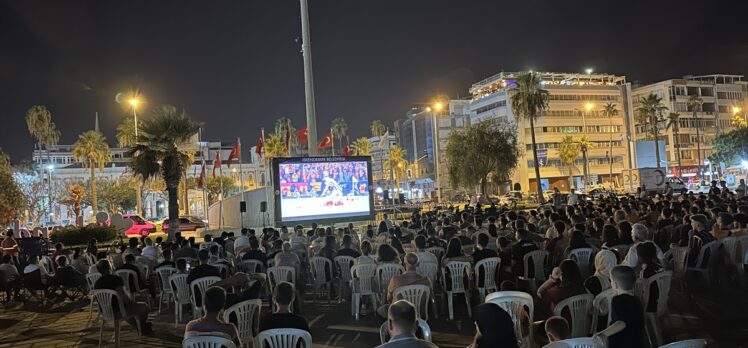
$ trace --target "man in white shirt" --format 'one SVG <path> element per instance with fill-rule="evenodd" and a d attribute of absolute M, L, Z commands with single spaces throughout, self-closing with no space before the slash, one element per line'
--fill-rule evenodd
<path fill-rule="evenodd" d="M 147 257 L 153 261 L 153 262 L 157 262 L 159 258 L 160 254 L 160 250 L 156 247 L 153 245 L 153 241 L 149 238 L 145 238 L 145 245 L 146 245 L 143 249 L 141 253 L 141 256 Z"/>
<path fill-rule="evenodd" d="M 438 261 L 436 257 L 433 253 L 426 251 L 426 236 L 420 235 L 413 240 L 413 244 L 416 249 L 415 253 L 418 257 L 419 263 L 424 263 L 428 262 L 436 264 L 438 267 Z"/>
<path fill-rule="evenodd" d="M 576 193 L 575 194 L 575 189 L 571 188 L 570 192 L 567 199 L 567 205 L 570 206 L 576 205 L 578 201 L 578 197 Z"/>
<path fill-rule="evenodd" d="M 249 247 L 249 244 L 248 229 L 244 228 L 241 231 L 241 235 L 235 239 L 233 246 L 235 252 L 239 251 L 243 248 Z"/>
<path fill-rule="evenodd" d="M 629 248 L 628 252 L 625 257 L 621 264 L 635 269 L 638 265 L 638 255 L 636 250 L 636 246 L 641 243 L 648 241 L 648 228 L 643 224 L 639 223 L 635 223 L 632 227 L 632 238 L 635 243 Z M 655 244 L 657 251 L 657 257 L 662 265 L 664 264 L 665 258 L 664 254 L 659 247 Z"/>

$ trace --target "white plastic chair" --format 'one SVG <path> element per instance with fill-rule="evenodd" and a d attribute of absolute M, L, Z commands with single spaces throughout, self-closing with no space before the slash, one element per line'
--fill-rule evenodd
<path fill-rule="evenodd" d="M 438 271 L 438 264 L 433 262 L 419 262 L 417 268 L 417 273 L 427 278 L 431 281 L 432 287 L 436 283 Z"/>
<path fill-rule="evenodd" d="M 583 278 L 588 277 L 591 273 L 591 261 L 593 253 L 593 248 L 580 248 L 569 251 L 569 258 L 577 263 L 581 274 Z"/>
<path fill-rule="evenodd" d="M 312 338 L 310 333 L 306 331 L 298 329 L 287 329 L 272 329 L 263 331 L 258 334 L 255 347 L 261 347 L 276 348 L 296 348 L 299 341 L 303 339 L 304 347 L 311 348 L 312 346 Z"/>
<path fill-rule="evenodd" d="M 51 257 L 44 255 L 45 256 L 41 256 L 38 263 L 40 267 L 44 267 L 47 273 L 51 275 L 53 275 L 54 274 L 56 269 L 56 265 L 54 261 Z"/>
<path fill-rule="evenodd" d="M 704 348 L 707 344 L 706 340 L 702 339 L 690 339 L 688 340 L 684 340 L 675 342 L 658 347 L 660 348 Z"/>
<path fill-rule="evenodd" d="M 344 284 L 350 284 L 352 279 L 350 269 L 353 264 L 355 259 L 349 256 L 336 256 L 334 260 L 337 272 L 336 274 L 339 280 L 339 301 L 342 300 Z"/>
<path fill-rule="evenodd" d="M 737 269 L 741 284 L 745 285 L 746 281 L 744 267 L 745 264 L 748 264 L 748 235 L 737 237 L 735 252 L 735 256 L 734 260 L 735 262 L 735 266 Z"/>
<path fill-rule="evenodd" d="M 529 316 L 529 322 L 533 324 L 534 310 L 534 304 L 532 295 L 522 291 L 501 291 L 488 294 L 485 299 L 485 303 L 492 303 L 497 305 L 509 314 L 512 319 L 514 325 L 516 337 L 520 340 L 524 340 L 522 333 L 522 325 L 521 318 L 523 308 L 527 307 L 527 312 Z M 530 342 L 526 342 L 525 346 L 531 346 Z M 530 341 L 533 341 L 530 336 Z"/>
<path fill-rule="evenodd" d="M 593 309 L 590 334 L 599 331 L 605 328 L 598 328 L 599 316 L 607 316 L 606 327 L 611 324 L 611 302 L 614 295 L 614 290 L 610 288 L 605 290 L 600 293 L 593 299 L 593 303 L 592 308 Z"/>
<path fill-rule="evenodd" d="M 414 305 L 416 309 L 417 317 L 428 320 L 428 301 L 430 297 L 430 290 L 429 286 L 423 285 L 408 285 L 396 288 L 393 292 L 393 301 L 404 299 Z M 423 317 L 421 313 L 424 313 Z"/>
<path fill-rule="evenodd" d="M 133 297 L 138 294 L 143 294 L 148 296 L 148 289 L 143 289 L 140 283 L 140 280 L 137 273 L 135 271 L 128 269 L 120 269 L 113 272 L 123 280 L 124 284 L 123 288 L 127 293 L 132 295 Z M 135 285 L 133 289 L 131 285 Z"/>
<path fill-rule="evenodd" d="M 376 277 L 378 282 L 379 288 L 378 292 L 382 302 L 386 301 L 386 294 L 388 286 L 390 281 L 395 275 L 399 275 L 404 273 L 404 269 L 401 265 L 390 263 L 385 263 L 377 266 L 376 269 Z"/>
<path fill-rule="evenodd" d="M 446 283 L 450 281 L 451 287 L 451 291 L 446 291 L 447 295 L 449 317 L 450 321 L 454 319 L 453 312 L 453 295 L 458 294 L 463 294 L 465 297 L 469 317 L 472 317 L 472 315 L 468 289 L 466 289 L 463 280 L 465 273 L 470 273 L 471 266 L 470 262 L 454 261 L 448 261 L 442 269 L 442 277 L 445 282 L 445 290 L 446 288 Z M 445 271 L 449 270 L 449 276 L 448 278 Z"/>
<path fill-rule="evenodd" d="M 373 282 L 376 270 L 376 265 L 372 264 L 361 264 L 359 265 L 354 265 L 351 269 L 352 287 L 352 298 L 351 302 L 352 308 L 352 315 L 354 315 L 357 321 L 359 318 L 361 296 L 370 296 L 373 304 L 373 308 L 377 308 L 377 295 L 373 288 Z"/>
<path fill-rule="evenodd" d="M 665 260 L 672 260 L 671 268 L 673 272 L 673 278 L 678 280 L 681 284 L 681 288 L 684 288 L 685 281 L 688 268 L 688 257 L 690 250 L 688 247 L 675 247 L 668 250 L 665 254 Z"/>
<path fill-rule="evenodd" d="M 523 279 L 539 281 L 541 282 L 546 280 L 545 268 L 545 264 L 549 253 L 544 250 L 536 250 L 526 253 L 523 259 L 524 265 L 524 274 L 522 278 Z M 530 272 L 529 261 L 532 260 L 533 264 L 533 277 L 529 276 Z"/>
<path fill-rule="evenodd" d="M 268 283 L 273 290 L 277 284 L 277 283 L 285 281 L 291 283 L 295 283 L 296 277 L 296 273 L 295 268 L 286 266 L 280 266 L 276 267 L 271 267 L 267 268 Z"/>
<path fill-rule="evenodd" d="M 100 347 L 103 339 L 103 330 L 106 323 L 112 323 L 114 328 L 114 336 L 115 346 L 119 346 L 121 320 L 130 318 L 134 318 L 136 322 L 138 335 L 141 335 L 141 324 L 137 316 L 133 315 L 127 316 L 122 300 L 114 290 L 102 289 L 92 291 L 100 310 L 101 316 L 99 338 L 99 345 Z M 118 311 L 120 314 L 120 318 L 116 318 L 115 313 L 114 306 L 118 306 Z"/>
<path fill-rule="evenodd" d="M 218 269 L 222 279 L 225 279 L 229 277 L 230 273 L 230 269 L 228 265 L 221 263 L 210 264 Z"/>
<path fill-rule="evenodd" d="M 85 275 L 86 283 L 88 287 L 89 291 L 90 304 L 89 309 L 89 318 L 92 318 L 93 312 L 93 306 L 95 298 L 93 292 L 95 284 L 101 277 L 102 275 L 99 273 L 89 273 Z"/>
<path fill-rule="evenodd" d="M 591 294 L 583 294 L 570 297 L 561 301 L 555 306 L 554 315 L 561 316 L 564 308 L 568 308 L 571 315 L 571 321 L 570 325 L 572 338 L 584 337 L 588 334 L 590 325 L 590 313 L 594 299 Z"/>
<path fill-rule="evenodd" d="M 334 270 L 332 262 L 328 258 L 316 256 L 318 257 L 311 257 L 309 261 L 313 288 L 315 293 L 319 296 L 319 288 L 327 286 L 328 288 L 328 298 L 330 298 L 332 293 L 332 282 L 334 278 Z M 328 270 L 330 274 L 330 280 L 326 279 L 326 270 Z"/>
<path fill-rule="evenodd" d="M 268 268 L 275 267 L 275 259 L 268 259 L 266 263 Z"/>
<path fill-rule="evenodd" d="M 189 287 L 187 283 L 188 274 L 174 274 L 169 277 L 169 283 L 173 293 L 174 293 L 175 315 L 175 329 L 178 325 L 179 321 L 181 321 L 183 310 L 183 306 L 191 303 L 191 299 Z"/>
<path fill-rule="evenodd" d="M 580 338 L 574 338 L 553 342 L 542 347 L 544 348 L 605 348 L 605 345 L 603 341 L 596 337 L 582 337 Z"/>
<path fill-rule="evenodd" d="M 488 291 L 498 291 L 498 289 L 495 280 L 495 275 L 496 269 L 500 267 L 501 263 L 501 259 L 498 257 L 490 257 L 492 258 L 487 258 L 480 261 L 475 265 L 475 277 L 476 287 L 478 290 L 481 298 L 481 302 L 483 302 Z M 479 274 L 484 273 L 484 280 L 483 284 L 479 284 L 480 280 Z"/>
<path fill-rule="evenodd" d="M 419 332 L 417 330 L 416 336 L 419 338 L 428 342 L 432 342 L 432 335 L 430 327 L 426 321 L 422 319 L 417 319 L 418 328 L 419 328 L 422 335 L 418 335 Z M 381 344 L 384 344 L 388 342 L 390 338 L 390 334 L 388 328 L 387 321 L 385 321 L 380 327 L 379 331 Z"/>
<path fill-rule="evenodd" d="M 656 283 L 658 291 L 657 306 L 655 313 L 646 313 L 646 319 L 652 323 L 652 327 L 654 331 L 654 336 L 656 344 L 662 344 L 662 334 L 660 322 L 660 318 L 668 314 L 668 301 L 671 282 L 673 275 L 671 271 L 663 271 L 652 276 L 644 280 L 642 302 L 645 311 L 651 296 L 652 296 L 651 291 L 652 284 Z M 649 326 L 645 326 L 648 332 Z"/>
<path fill-rule="evenodd" d="M 250 344 L 259 331 L 260 311 L 261 313 L 262 299 L 254 299 L 252 300 L 242 301 L 230 307 L 223 312 L 223 320 L 227 323 L 231 322 L 235 324 L 238 330 L 241 342 L 246 346 L 250 346 Z M 230 321 L 232 314 L 236 316 L 236 321 Z"/>
<path fill-rule="evenodd" d="M 168 266 L 164 266 L 158 268 L 155 270 L 160 281 L 161 289 L 159 299 L 159 306 L 158 313 L 161 313 L 162 304 L 166 299 L 167 306 L 171 302 L 171 298 L 174 294 L 174 293 L 169 283 L 169 277 L 177 272 L 176 268 Z"/>
<path fill-rule="evenodd" d="M 229 339 L 222 337 L 218 336 L 204 335 L 198 335 L 196 336 L 192 336 L 184 339 L 182 343 L 182 348 L 236 348 L 234 342 Z"/>
<path fill-rule="evenodd" d="M 262 273 L 264 268 L 264 264 L 258 260 L 242 260 L 236 267 L 237 271 L 248 273 Z"/>
<path fill-rule="evenodd" d="M 705 244 L 701 247 L 699 253 L 696 264 L 693 268 L 689 266 L 687 270 L 698 273 L 699 275 L 704 281 L 707 287 L 711 286 L 711 278 L 710 271 L 712 267 L 717 261 L 718 256 L 717 252 L 719 247 L 719 241 L 715 240 Z M 708 260 L 704 260 L 707 256 L 706 251 L 709 250 Z"/>
<path fill-rule="evenodd" d="M 194 280 L 189 284 L 190 300 L 193 307 L 193 318 L 196 319 L 200 318 L 202 315 L 202 309 L 204 300 L 203 298 L 205 294 L 207 289 L 213 284 L 221 280 L 221 277 L 210 276 L 208 277 L 202 277 Z M 197 302 L 198 300 L 197 295 L 199 294 L 200 298 L 200 306 Z"/>
<path fill-rule="evenodd" d="M 437 260 L 441 260 L 441 259 L 445 252 L 445 249 L 440 247 L 430 247 L 425 250 L 435 255 L 437 259 Z"/>

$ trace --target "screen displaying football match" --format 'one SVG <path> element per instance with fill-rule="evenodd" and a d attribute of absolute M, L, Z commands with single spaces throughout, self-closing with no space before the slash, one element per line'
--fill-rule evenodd
<path fill-rule="evenodd" d="M 373 196 L 370 191 L 371 173 L 370 157 L 360 157 L 315 157 L 293 158 L 275 158 L 273 164 L 275 187 L 275 206 L 276 220 L 282 222 L 316 222 L 333 220 L 340 221 L 349 221 L 359 219 L 370 219 L 373 215 Z"/>

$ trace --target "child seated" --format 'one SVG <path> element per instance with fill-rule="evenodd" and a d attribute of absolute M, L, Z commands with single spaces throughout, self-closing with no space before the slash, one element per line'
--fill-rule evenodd
<path fill-rule="evenodd" d="M 613 323 L 609 329 L 613 327 L 619 327 L 624 324 L 623 329 L 609 336 L 608 348 L 629 347 L 640 347 L 643 341 L 644 319 L 644 314 L 641 302 L 633 293 L 634 286 L 637 278 L 635 271 L 631 268 L 627 266 L 616 266 L 611 271 L 611 287 L 615 294 L 611 301 L 611 318 Z"/>

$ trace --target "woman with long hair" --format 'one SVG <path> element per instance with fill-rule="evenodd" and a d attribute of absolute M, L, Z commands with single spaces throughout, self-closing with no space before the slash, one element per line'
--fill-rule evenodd
<path fill-rule="evenodd" d="M 560 266 L 554 268 L 549 278 L 538 288 L 537 293 L 538 297 L 549 304 L 551 313 L 555 308 L 556 304 L 565 299 L 573 296 L 586 293 L 581 274 L 578 265 L 572 260 L 568 259 L 561 262 Z"/>
<path fill-rule="evenodd" d="M 399 254 L 400 256 L 404 256 L 405 252 L 402 243 L 398 237 L 394 236 L 391 239 L 390 244 Z"/>
<path fill-rule="evenodd" d="M 486 303 L 476 306 L 473 315 L 476 331 L 472 344 L 467 348 L 517 348 L 518 344 L 511 316 L 499 306 L 492 303 Z"/>

